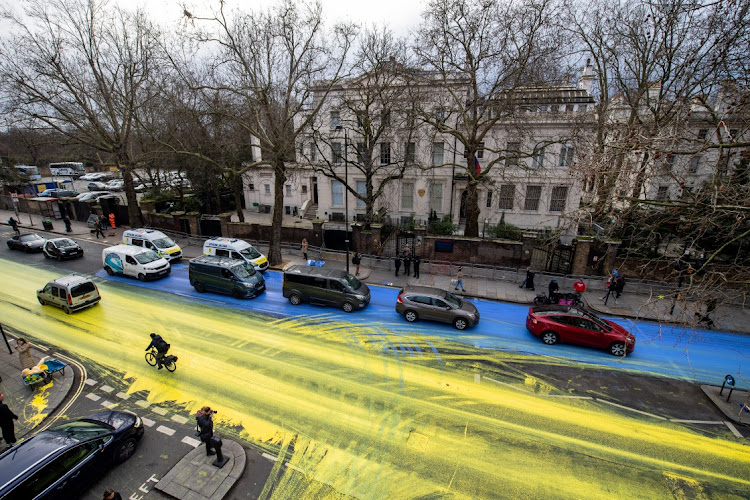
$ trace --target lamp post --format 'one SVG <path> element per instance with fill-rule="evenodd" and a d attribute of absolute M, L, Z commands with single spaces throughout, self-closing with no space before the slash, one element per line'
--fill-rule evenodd
<path fill-rule="evenodd" d="M 345 134 L 344 154 L 345 170 L 344 196 L 345 206 L 345 233 L 346 267 L 347 275 L 350 271 L 349 262 L 350 249 L 349 248 L 349 236 L 348 213 L 348 130 L 340 125 L 335 128 L 338 130 L 344 130 Z"/>

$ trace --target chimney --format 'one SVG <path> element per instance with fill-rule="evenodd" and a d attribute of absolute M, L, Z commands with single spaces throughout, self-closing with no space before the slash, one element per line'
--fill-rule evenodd
<path fill-rule="evenodd" d="M 586 64 L 580 77 L 579 76 L 578 87 L 584 90 L 588 93 L 591 94 L 592 89 L 595 78 L 594 74 L 593 67 L 590 62 L 590 59 L 587 59 Z"/>

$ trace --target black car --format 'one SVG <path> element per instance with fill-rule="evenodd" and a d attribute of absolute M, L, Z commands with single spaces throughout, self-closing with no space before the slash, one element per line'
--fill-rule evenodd
<path fill-rule="evenodd" d="M 46 240 L 37 234 L 35 233 L 29 233 L 27 234 L 15 235 L 8 240 L 7 244 L 10 249 L 23 250 L 29 253 L 42 251 Z"/>
<path fill-rule="evenodd" d="M 75 241 L 69 238 L 57 238 L 48 240 L 43 247 L 43 252 L 46 258 L 55 258 L 60 261 L 65 259 L 83 257 L 84 251 Z"/>
<path fill-rule="evenodd" d="M 141 418 L 130 412 L 103 410 L 85 418 L 61 423 L 20 442 L 0 455 L 0 498 L 11 500 L 17 499 L 68 498 L 76 497 L 111 467 L 130 458 L 135 452 L 138 442 L 145 432 Z"/>
<path fill-rule="evenodd" d="M 79 193 L 73 190 L 59 189 L 47 189 L 40 193 L 38 197 L 52 197 L 56 198 L 71 197 L 76 197 Z"/>

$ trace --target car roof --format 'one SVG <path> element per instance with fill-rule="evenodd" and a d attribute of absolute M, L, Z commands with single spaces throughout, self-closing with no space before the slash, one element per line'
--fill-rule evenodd
<path fill-rule="evenodd" d="M 407 286 L 403 288 L 403 293 L 412 294 L 416 294 L 437 295 L 444 296 L 447 291 L 440 288 L 423 286 Z"/>
<path fill-rule="evenodd" d="M 153 250 L 139 246 L 120 244 L 103 249 L 103 252 L 116 252 L 128 255 L 135 255 L 147 252 L 154 252 Z"/>
<path fill-rule="evenodd" d="M 55 283 L 61 285 L 68 285 L 79 284 L 85 282 L 91 281 L 92 279 L 85 277 L 72 274 L 66 276 L 60 277 L 50 281 L 49 283 Z"/>
<path fill-rule="evenodd" d="M 64 434 L 46 430 L 12 447 L 0 456 L 0 490 L 6 486 L 26 471 L 44 460 L 78 441 Z"/>
<path fill-rule="evenodd" d="M 325 277 L 339 278 L 347 276 L 347 274 L 345 270 L 299 265 L 295 265 L 285 269 L 285 274 L 294 274 L 314 276 Z"/>
<path fill-rule="evenodd" d="M 190 263 L 201 264 L 205 264 L 218 266 L 226 268 L 230 268 L 235 267 L 239 265 L 244 267 L 244 262 L 240 260 L 227 257 L 209 256 L 200 256 L 191 260 Z"/>

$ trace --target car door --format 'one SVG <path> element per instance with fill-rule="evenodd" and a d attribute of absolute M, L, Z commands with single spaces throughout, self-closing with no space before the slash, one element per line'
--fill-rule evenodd
<path fill-rule="evenodd" d="M 585 346 L 596 346 L 601 339 L 601 328 L 588 319 L 578 316 L 564 316 L 565 320 L 568 324 L 567 333 L 567 342 Z"/>
<path fill-rule="evenodd" d="M 58 479 L 44 492 L 45 497 L 56 498 L 69 498 L 85 489 L 103 468 L 107 461 L 105 454 L 98 449 L 104 446 L 111 437 L 106 437 L 82 443 L 68 450 L 62 455 L 49 464 L 50 468 L 50 475 L 57 475 Z"/>
<path fill-rule="evenodd" d="M 417 305 L 417 313 L 421 319 L 430 320 L 436 320 L 435 310 L 432 302 L 432 298 L 428 296 L 415 295 L 408 298 Z"/>
<path fill-rule="evenodd" d="M 45 243 L 45 253 L 50 256 L 52 257 L 56 257 L 57 255 L 57 249 L 53 241 L 49 241 Z"/>
<path fill-rule="evenodd" d="M 341 306 L 344 302 L 346 298 L 345 295 L 345 288 L 343 284 L 339 280 L 335 279 L 328 279 L 328 286 L 326 292 L 326 304 L 334 306 Z"/>
<path fill-rule="evenodd" d="M 452 323 L 454 316 L 453 310 L 448 303 L 441 299 L 433 297 L 432 300 L 432 305 L 434 317 L 435 320 L 445 323 Z"/>
<path fill-rule="evenodd" d="M 134 257 L 130 255 L 126 255 L 125 260 L 123 266 L 123 274 L 128 276 L 137 277 L 139 272 L 138 264 Z"/>

